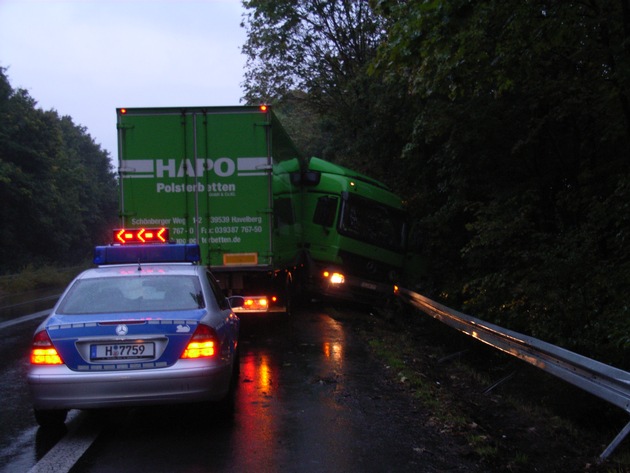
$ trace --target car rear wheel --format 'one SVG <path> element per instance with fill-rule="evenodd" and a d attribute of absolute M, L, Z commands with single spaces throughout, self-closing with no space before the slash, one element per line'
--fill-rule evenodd
<path fill-rule="evenodd" d="M 231 375 L 229 389 L 225 397 L 221 400 L 214 403 L 214 409 L 220 419 L 229 420 L 234 416 L 235 410 L 235 404 L 236 388 L 237 390 L 240 374 L 240 348 L 237 348 L 234 354 L 234 358 Z"/>
<path fill-rule="evenodd" d="M 57 428 L 63 426 L 65 422 L 68 410 L 46 410 L 34 409 L 34 415 L 37 423 L 43 428 Z"/>

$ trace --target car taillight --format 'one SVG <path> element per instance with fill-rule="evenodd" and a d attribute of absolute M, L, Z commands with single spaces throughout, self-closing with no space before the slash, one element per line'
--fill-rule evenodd
<path fill-rule="evenodd" d="M 214 330 L 206 325 L 199 324 L 196 329 L 181 357 L 183 359 L 191 359 L 211 357 L 215 355 L 217 346 L 217 338 Z"/>
<path fill-rule="evenodd" d="M 34 335 L 31 353 L 31 364 L 42 365 L 55 365 L 64 363 L 57 351 L 54 347 L 47 331 L 43 330 Z"/>

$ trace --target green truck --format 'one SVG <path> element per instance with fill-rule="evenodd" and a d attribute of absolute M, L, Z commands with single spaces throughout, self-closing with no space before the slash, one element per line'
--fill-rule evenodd
<path fill-rule="evenodd" d="M 293 298 L 306 292 L 352 299 L 362 292 L 381 298 L 384 291 L 390 294 L 403 262 L 405 222 L 400 200 L 378 182 L 316 158 L 302 159 L 270 107 L 236 106 L 232 107 L 118 108 L 117 113 L 121 227 L 126 228 L 168 228 L 171 240 L 180 243 L 196 243 L 200 245 L 202 262 L 216 275 L 227 294 L 247 296 L 242 312 L 290 312 Z"/>

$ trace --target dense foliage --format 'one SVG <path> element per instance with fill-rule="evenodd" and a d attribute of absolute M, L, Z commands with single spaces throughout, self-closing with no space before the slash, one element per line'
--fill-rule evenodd
<path fill-rule="evenodd" d="M 385 36 L 385 20 L 373 12 L 366 1 L 339 1 L 317 0 L 307 2 L 255 0 L 243 1 L 247 11 L 243 24 L 248 32 L 248 39 L 242 50 L 248 57 L 244 84 L 246 101 L 253 104 L 270 102 L 283 104 L 276 110 L 285 116 L 283 122 L 299 145 L 307 154 L 349 165 L 368 174 L 375 174 L 372 166 L 379 166 L 376 175 L 386 172 L 389 160 L 394 159 L 411 129 L 410 117 L 404 105 L 406 98 L 405 87 L 392 81 L 387 82 L 380 76 L 368 74 L 368 68 Z M 371 159 L 378 155 L 382 159 Z"/>
<path fill-rule="evenodd" d="M 310 137 L 296 136 L 314 150 L 386 181 L 408 201 L 415 228 L 413 242 L 425 261 L 426 273 L 409 280 L 423 292 L 480 317 L 604 359 L 625 364 L 625 350 L 630 344 L 630 311 L 625 296 L 630 283 L 630 156 L 630 2 L 626 0 L 545 1 L 395 0 L 321 0 L 308 2 L 245 0 L 248 39 L 244 49 L 249 59 L 245 85 L 248 101 L 273 100 Z M 317 119 L 310 118 L 304 111 L 307 105 Z"/>
<path fill-rule="evenodd" d="M 60 117 L 55 110 L 45 111 L 36 107 L 37 103 L 24 89 L 13 90 L 4 69 L 0 69 L 0 203 L 0 273 L 13 272 L 32 265 L 52 264 L 68 266 L 88 259 L 95 243 L 104 241 L 105 230 L 116 220 L 117 212 L 116 181 L 107 152 L 94 142 L 84 127 L 75 125 L 70 117 Z"/>

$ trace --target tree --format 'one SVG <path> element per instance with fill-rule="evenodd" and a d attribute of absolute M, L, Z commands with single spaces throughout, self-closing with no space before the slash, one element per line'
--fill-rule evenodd
<path fill-rule="evenodd" d="M 36 108 L 36 102 L 23 90 L 12 90 L 4 69 L 0 69 L 0 200 L 4 203 L 0 208 L 0 272 L 15 271 L 32 264 L 75 264 L 88 258 L 94 244 L 100 243 L 105 228 L 116 220 L 116 182 L 108 156 L 92 139 L 84 128 L 74 125 L 70 117 L 59 117 L 56 111 L 46 111 Z"/>
<path fill-rule="evenodd" d="M 246 27 L 248 36 L 242 52 L 247 55 L 245 82 L 246 100 L 270 102 L 283 97 L 293 90 L 299 90 L 309 94 L 312 101 L 327 111 L 329 105 L 339 102 L 349 106 L 347 94 L 352 83 L 362 69 L 373 56 L 382 36 L 382 25 L 379 17 L 375 16 L 366 2 L 346 0 L 342 1 L 318 0 L 307 2 L 256 0 L 246 0 L 242 3 L 248 11 L 241 26 Z"/>
<path fill-rule="evenodd" d="M 620 333 L 628 330 L 626 303 L 618 288 L 630 284 L 628 255 L 622 244 L 629 229 L 622 195 L 626 196 L 630 162 L 627 157 L 630 141 L 627 91 L 630 79 L 629 12 L 627 1 L 590 0 L 586 2 L 419 1 L 401 2 L 384 0 L 374 4 L 392 23 L 373 69 L 388 78 L 405 77 L 412 98 L 421 104 L 414 121 L 413 134 L 402 157 L 411 171 L 407 183 L 412 202 L 418 202 L 420 225 L 424 231 L 425 253 L 435 278 L 431 285 L 465 308 L 515 328 L 523 328 L 546 339 L 595 350 L 613 329 Z"/>
<path fill-rule="evenodd" d="M 625 352 L 610 348 L 630 346 L 628 308 L 624 295 L 630 282 L 628 195 L 630 187 L 630 97 L 630 5 L 627 0 L 588 0 L 584 2 L 432 0 L 371 0 L 371 11 L 365 2 L 336 1 L 294 2 L 245 1 L 250 12 L 243 22 L 250 28 L 244 52 L 248 55 L 247 98 L 279 101 L 303 112 L 298 103 L 306 100 L 316 113 L 319 135 L 306 140 L 314 150 L 318 142 L 324 158 L 336 160 L 388 182 L 406 199 L 419 234 L 418 245 L 429 271 L 420 281 L 422 291 L 495 322 L 594 354 L 623 357 Z M 369 40 L 357 41 L 364 33 Z"/>
<path fill-rule="evenodd" d="M 318 0 L 310 2 L 250 0 L 242 2 L 247 10 L 243 23 L 248 35 L 243 50 L 247 57 L 245 80 L 245 98 L 249 103 L 272 102 L 279 105 L 280 114 L 289 115 L 285 123 L 298 123 L 301 130 L 316 128 L 315 136 L 303 136 L 293 130 L 293 135 L 302 138 L 308 149 L 326 159 L 348 165 L 377 177 L 388 176 L 392 160 L 399 152 L 402 142 L 399 122 L 391 119 L 406 109 L 399 106 L 404 95 L 396 84 L 384 83 L 380 77 L 368 75 L 368 67 L 383 37 L 385 24 L 382 18 L 374 14 L 368 3 L 362 0 Z"/>

